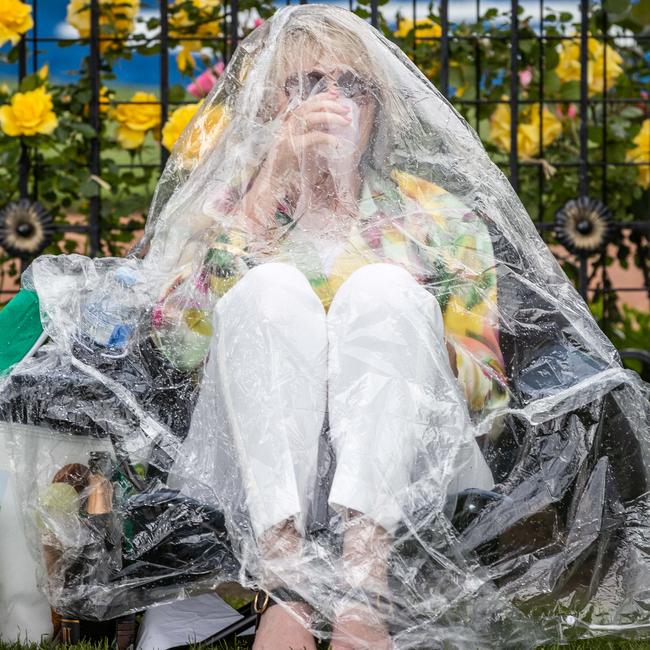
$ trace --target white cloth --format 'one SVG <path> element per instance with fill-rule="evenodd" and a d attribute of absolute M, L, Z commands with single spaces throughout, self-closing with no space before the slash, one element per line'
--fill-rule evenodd
<path fill-rule="evenodd" d="M 20 638 L 21 642 L 29 641 L 39 643 L 44 636 L 52 636 L 52 626 L 49 603 L 38 588 L 36 578 L 36 563 L 30 553 L 18 510 L 15 491 L 15 476 L 10 468 L 7 448 L 8 430 L 9 425 L 0 422 L 0 637 L 8 643 Z"/>
<path fill-rule="evenodd" d="M 436 497 L 432 507 L 439 507 L 446 492 L 471 487 L 488 489 L 494 485 L 492 475 L 477 445 L 468 412 L 449 363 L 443 335 L 442 317 L 437 301 L 405 269 L 389 264 L 370 264 L 354 272 L 339 289 L 327 313 L 303 274 L 291 265 L 270 262 L 251 269 L 220 301 L 215 310 L 213 339 L 200 394 L 180 461 L 169 480 L 201 499 L 207 495 L 196 494 L 201 485 L 228 512 L 240 498 L 246 501 L 255 536 L 290 517 L 301 530 L 316 488 L 318 444 L 327 404 L 329 408 L 330 435 L 338 459 L 329 500 L 334 508 L 350 508 L 367 515 L 392 532 L 402 517 L 402 508 L 423 495 L 418 475 L 429 475 L 427 488 Z M 239 473 L 240 487 L 223 477 Z"/>

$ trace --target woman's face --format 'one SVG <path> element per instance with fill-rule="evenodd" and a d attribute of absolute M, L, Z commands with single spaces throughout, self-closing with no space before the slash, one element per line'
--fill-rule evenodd
<path fill-rule="evenodd" d="M 353 159 L 356 163 L 365 151 L 372 133 L 376 109 L 377 88 L 371 80 L 352 66 L 331 60 L 310 58 L 304 59 L 299 66 L 294 66 L 286 71 L 282 79 L 278 94 L 277 115 L 285 110 L 289 103 L 293 101 L 302 102 L 311 97 L 333 89 L 338 91 L 338 101 L 350 107 L 349 113 L 353 118 L 351 126 L 340 129 L 333 129 L 332 133 L 340 138 L 354 141 Z"/>

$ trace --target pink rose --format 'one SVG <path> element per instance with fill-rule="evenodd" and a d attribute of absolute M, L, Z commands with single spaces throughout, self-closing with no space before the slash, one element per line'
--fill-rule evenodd
<path fill-rule="evenodd" d="M 525 88 L 531 83 L 533 76 L 533 72 L 530 67 L 519 72 L 519 79 L 521 86 Z"/>
<path fill-rule="evenodd" d="M 207 95 L 212 89 L 223 72 L 225 67 L 224 61 L 219 61 L 210 69 L 206 70 L 201 74 L 191 83 L 187 87 L 187 91 L 197 98 L 201 99 Z"/>
<path fill-rule="evenodd" d="M 560 118 L 574 118 L 577 114 L 577 109 L 576 104 L 570 103 L 567 108 L 566 113 L 564 112 L 561 104 L 557 104 L 557 113 Z"/>
<path fill-rule="evenodd" d="M 190 83 L 187 87 L 187 91 L 197 98 L 203 98 L 208 94 L 218 79 L 216 77 L 209 68 L 196 78 L 194 82 Z"/>
<path fill-rule="evenodd" d="M 264 24 L 264 20 L 258 17 L 258 18 L 255 19 L 253 24 L 253 28 L 256 28 Z"/>

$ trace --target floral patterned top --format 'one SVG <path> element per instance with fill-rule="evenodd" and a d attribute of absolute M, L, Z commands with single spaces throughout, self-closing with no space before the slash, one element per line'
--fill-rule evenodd
<path fill-rule="evenodd" d="M 272 252 L 272 260 L 292 263 L 304 273 L 327 310 L 339 287 L 354 271 L 364 265 L 379 262 L 396 263 L 407 270 L 438 299 L 443 314 L 446 339 L 455 349 L 458 380 L 472 414 L 478 416 L 506 405 L 510 399 L 503 357 L 499 346 L 496 269 L 491 239 L 486 225 L 481 218 L 453 195 L 438 185 L 402 171 L 393 170 L 390 178 L 383 179 L 378 175 L 372 176 L 365 182 L 359 204 L 359 218 L 351 224 L 347 236 L 335 243 L 329 242 L 329 254 L 324 256 L 322 242 L 310 240 L 284 207 L 278 206 L 276 217 L 281 234 Z M 216 297 L 224 294 L 249 267 L 267 261 L 262 257 L 249 256 L 244 235 L 239 232 L 220 233 L 205 259 L 201 282 Z M 204 337 L 211 334 L 209 313 L 192 305 L 186 309 L 185 320 L 188 327 Z M 162 304 L 154 314 L 154 328 L 164 321 Z"/>

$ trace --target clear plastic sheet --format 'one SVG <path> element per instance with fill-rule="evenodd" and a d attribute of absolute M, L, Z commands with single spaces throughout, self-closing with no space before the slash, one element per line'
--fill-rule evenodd
<path fill-rule="evenodd" d="M 246 39 L 176 146 L 157 188 L 143 240 L 129 257 L 92 260 L 78 255 L 40 256 L 25 274 L 23 284 L 37 292 L 49 342 L 0 381 L 0 413 L 12 436 L 12 451 L 29 538 L 41 566 L 41 584 L 57 611 L 100 621 L 232 581 L 268 591 L 284 604 L 304 599 L 303 622 L 318 638 L 344 638 L 354 648 L 517 647 L 586 636 L 643 634 L 649 627 L 648 387 L 621 360 L 542 241 L 507 179 L 490 160 L 474 131 L 398 49 L 352 12 L 314 4 L 282 9 Z"/>

